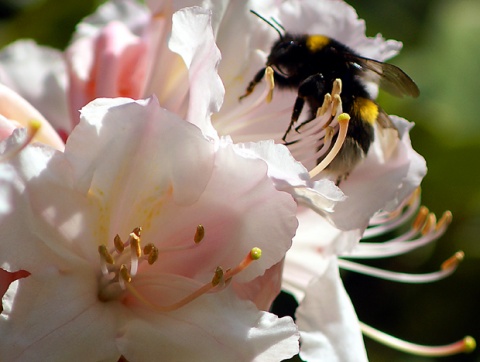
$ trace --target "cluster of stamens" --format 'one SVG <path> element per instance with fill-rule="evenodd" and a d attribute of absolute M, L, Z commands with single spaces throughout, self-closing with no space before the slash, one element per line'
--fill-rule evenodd
<path fill-rule="evenodd" d="M 366 231 L 363 240 L 352 253 L 339 259 L 339 266 L 343 269 L 387 280 L 405 283 L 429 283 L 443 279 L 454 272 L 464 257 L 464 252 L 458 251 L 442 263 L 438 271 L 422 274 L 409 274 L 383 270 L 344 259 L 368 259 L 383 258 L 401 255 L 435 241 L 444 234 L 452 220 L 452 214 L 447 210 L 437 222 L 436 215 L 432 213 L 424 206 L 420 206 L 420 188 L 408 199 L 393 212 L 381 212 L 371 219 L 370 226 Z M 475 341 L 472 337 L 468 336 L 459 341 L 449 345 L 441 346 L 424 346 L 404 341 L 389 335 L 363 323 L 359 323 L 363 333 L 381 343 L 396 349 L 413 354 L 429 356 L 445 356 L 465 352 L 471 352 L 475 347 Z M 402 234 L 385 242 L 370 242 L 364 241 L 370 238 L 379 237 L 400 227 L 413 218 L 413 221 L 410 228 Z"/>
<path fill-rule="evenodd" d="M 309 121 L 297 121 L 297 124 L 292 125 L 293 132 L 287 132 L 285 142 L 294 158 L 306 165 L 310 164 L 315 165 L 309 173 L 312 179 L 325 169 L 333 160 L 340 150 L 346 138 L 350 116 L 349 114 L 343 113 L 341 96 L 342 86 L 341 79 L 336 79 L 333 84 L 332 92 L 325 95 L 322 106 L 317 110 L 315 118 Z M 269 66 L 264 74 L 268 84 L 266 98 L 267 103 L 271 101 L 274 87 L 274 82 L 273 71 Z M 336 134 L 337 137 L 333 146 L 332 142 Z M 322 160 L 318 165 L 316 161 L 321 159 Z M 315 149 L 315 153 L 310 151 Z"/>
<path fill-rule="evenodd" d="M 205 237 L 205 230 L 202 225 L 198 225 L 193 238 L 193 243 L 186 246 L 178 246 L 160 249 L 152 243 L 148 243 L 142 249 L 141 242 L 142 227 L 135 228 L 129 235 L 127 241 L 122 241 L 119 235 L 115 236 L 113 242 L 114 246 L 110 249 L 104 244 L 100 245 L 98 249 L 102 274 L 99 290 L 99 300 L 108 301 L 121 298 L 127 292 L 141 302 L 154 310 L 161 312 L 173 311 L 182 307 L 206 293 L 219 291 L 226 287 L 235 275 L 239 273 L 249 266 L 253 260 L 258 260 L 261 256 L 261 249 L 253 248 L 243 260 L 236 267 L 224 270 L 221 266 L 217 266 L 210 281 L 175 303 L 168 305 L 160 305 L 148 299 L 136 289 L 133 282 L 138 272 L 140 263 L 145 262 L 152 265 L 158 261 L 160 255 L 167 252 L 192 249 L 199 245 Z"/>

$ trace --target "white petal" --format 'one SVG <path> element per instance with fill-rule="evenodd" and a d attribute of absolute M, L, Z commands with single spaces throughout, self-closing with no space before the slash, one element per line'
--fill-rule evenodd
<path fill-rule="evenodd" d="M 334 227 L 324 218 L 313 211 L 304 207 L 300 207 L 297 213 L 299 221 L 299 226 L 291 247 L 286 256 L 283 277 L 282 288 L 295 296 L 298 301 L 302 301 L 308 286 L 312 279 L 323 275 L 326 269 L 331 256 L 343 254 L 346 250 L 350 250 L 357 244 L 361 237 L 363 230 L 342 231 Z"/>
<path fill-rule="evenodd" d="M 383 155 L 378 147 L 380 141 L 376 140 L 363 163 L 357 166 L 345 181 L 341 183 L 340 187 L 347 196 L 346 202 L 337 204 L 332 218 L 336 226 L 345 230 L 356 228 L 366 228 L 369 220 L 377 210 L 386 208 L 393 209 L 417 188 L 426 172 L 425 160 L 412 149 L 407 131 L 400 135 L 402 139 L 397 143 L 397 148 L 388 160 L 383 160 Z"/>
<path fill-rule="evenodd" d="M 78 266 L 54 265 L 56 257 L 52 254 L 41 253 L 36 256 L 37 263 L 44 266 L 26 278 L 20 280 L 14 293 L 8 291 L 4 298 L 15 303 L 8 313 L 2 313 L 0 320 L 0 360 L 5 361 L 17 360 L 22 361 L 43 360 L 56 361 L 79 360 L 100 360 L 120 356 L 114 343 L 117 325 L 121 319 L 121 306 L 110 305 L 99 302 L 96 293 L 96 276 L 87 269 Z"/>
<path fill-rule="evenodd" d="M 133 320 L 127 324 L 117 341 L 120 351 L 128 360 L 155 361 L 161 360 L 182 361 L 269 361 L 276 362 L 293 356 L 298 350 L 298 336 L 295 325 L 289 317 L 279 319 L 273 314 L 258 311 L 251 302 L 239 300 L 231 291 L 225 290 L 218 293 L 205 295 L 186 306 L 174 312 L 156 315 L 141 313 L 139 318 Z"/>
<path fill-rule="evenodd" d="M 57 130 L 69 132 L 72 128 L 67 107 L 66 91 L 67 87 L 67 75 L 62 53 L 52 48 L 40 46 L 29 40 L 20 40 L 3 49 L 0 55 L 0 81 L 18 93 L 36 108 L 53 126 Z"/>
<path fill-rule="evenodd" d="M 220 60 L 220 52 L 216 46 L 211 26 L 211 13 L 199 7 L 194 7 L 178 11 L 173 16 L 172 36 L 169 42 L 169 46 L 171 50 L 181 55 L 189 71 L 190 91 L 189 95 L 190 99 L 187 120 L 201 128 L 204 134 L 216 139 L 217 134 L 210 121 L 210 115 L 214 112 L 218 112 L 222 104 L 225 90 L 217 72 L 217 67 Z"/>
<path fill-rule="evenodd" d="M 326 273 L 309 285 L 305 298 L 297 309 L 296 319 L 301 335 L 301 358 L 310 362 L 321 362 L 325 361 L 334 362 L 356 362 L 367 361 L 367 358 L 362 336 L 357 317 L 352 304 L 344 288 L 340 278 L 335 256 L 330 261 Z"/>

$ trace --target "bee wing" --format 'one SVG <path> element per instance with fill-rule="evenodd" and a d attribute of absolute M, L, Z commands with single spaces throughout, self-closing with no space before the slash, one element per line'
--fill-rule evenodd
<path fill-rule="evenodd" d="M 385 129 L 386 128 L 397 129 L 388 115 L 382 108 L 377 105 L 379 113 L 378 114 L 377 118 L 377 122 L 380 127 Z"/>
<path fill-rule="evenodd" d="M 418 97 L 420 92 L 416 84 L 408 75 L 395 65 L 357 56 L 353 56 L 352 61 L 360 66 L 367 74 L 365 75 L 367 79 L 371 79 L 378 82 L 381 88 L 394 95 L 400 97 L 405 96 Z"/>

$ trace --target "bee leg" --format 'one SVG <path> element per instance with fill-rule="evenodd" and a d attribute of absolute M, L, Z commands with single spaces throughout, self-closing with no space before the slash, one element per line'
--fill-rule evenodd
<path fill-rule="evenodd" d="M 293 110 L 290 123 L 283 137 L 282 138 L 283 141 L 285 141 L 288 134 L 291 130 L 293 126 L 298 119 L 304 106 L 305 100 L 299 96 L 296 99 Z"/>
<path fill-rule="evenodd" d="M 249 84 L 245 92 L 246 93 L 239 97 L 239 101 L 251 94 L 258 83 L 262 80 L 265 75 L 265 72 L 266 68 L 261 68 L 263 69 L 259 70 L 253 79 Z"/>
<path fill-rule="evenodd" d="M 322 74 L 318 73 L 305 79 L 299 86 L 296 100 L 293 108 L 290 125 L 282 138 L 283 142 L 299 118 L 304 106 L 306 100 L 309 105 L 312 112 L 311 118 L 306 120 L 302 125 L 307 123 L 315 118 L 315 113 L 317 109 L 321 105 L 318 99 L 323 99 L 324 83 L 324 78 Z M 301 125 L 295 129 L 297 132 Z"/>

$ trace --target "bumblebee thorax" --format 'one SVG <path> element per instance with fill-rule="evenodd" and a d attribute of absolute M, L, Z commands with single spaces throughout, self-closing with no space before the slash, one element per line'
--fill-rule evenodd
<path fill-rule="evenodd" d="M 308 50 L 314 53 L 319 51 L 321 50 L 330 43 L 330 38 L 327 37 L 322 35 L 308 35 L 306 39 L 306 46 Z"/>

